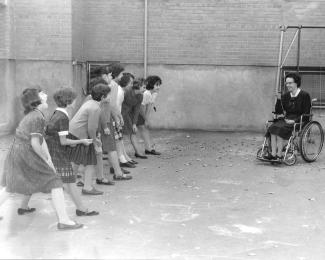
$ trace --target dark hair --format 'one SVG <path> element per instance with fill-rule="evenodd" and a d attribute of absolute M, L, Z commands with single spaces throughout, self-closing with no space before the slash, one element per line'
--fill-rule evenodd
<path fill-rule="evenodd" d="M 111 74 L 113 79 L 115 79 L 120 73 L 124 71 L 124 67 L 121 64 L 117 63 L 113 63 L 108 66 L 108 73 L 106 74 L 113 73 Z"/>
<path fill-rule="evenodd" d="M 298 88 L 300 87 L 301 83 L 301 76 L 297 73 L 289 73 L 285 75 L 285 79 L 289 78 L 293 78 L 295 83 L 296 83 Z"/>
<path fill-rule="evenodd" d="M 124 88 L 128 85 L 131 80 L 133 75 L 129 73 L 124 73 L 119 83 L 122 88 Z"/>
<path fill-rule="evenodd" d="M 145 82 L 146 86 L 147 91 L 148 90 L 150 90 L 154 89 L 155 84 L 158 83 L 160 84 L 158 85 L 162 84 L 162 81 L 160 77 L 155 75 L 151 76 L 148 76 Z"/>
<path fill-rule="evenodd" d="M 41 101 L 39 95 L 39 89 L 35 88 L 27 88 L 22 92 L 21 99 L 22 104 L 24 108 L 24 114 L 27 114 L 33 110 L 39 105 L 41 104 Z"/>
<path fill-rule="evenodd" d="M 89 90 L 91 93 L 91 89 L 96 85 L 99 84 L 103 84 L 108 85 L 108 83 L 100 76 L 95 78 L 94 78 L 90 80 L 89 85 Z"/>
<path fill-rule="evenodd" d="M 133 79 L 135 79 L 135 77 L 132 73 L 126 72 L 124 72 L 123 75 L 128 75 Z"/>
<path fill-rule="evenodd" d="M 76 92 L 71 88 L 62 88 L 58 90 L 53 94 L 53 98 L 55 102 L 58 107 L 67 107 L 67 105 L 69 105 L 74 101 L 77 96 Z"/>
<path fill-rule="evenodd" d="M 97 66 L 99 67 L 95 67 L 91 72 L 90 76 L 91 80 L 93 78 L 99 77 L 105 74 L 109 74 L 107 66 Z"/>
<path fill-rule="evenodd" d="M 138 78 L 134 80 L 133 84 L 132 89 L 139 90 L 140 88 L 144 83 L 144 79 L 142 78 Z"/>
<path fill-rule="evenodd" d="M 108 94 L 111 90 L 108 86 L 107 84 L 100 83 L 95 85 L 94 85 L 91 90 L 91 95 L 93 100 L 100 101 L 101 101 L 102 97 L 106 98 Z"/>

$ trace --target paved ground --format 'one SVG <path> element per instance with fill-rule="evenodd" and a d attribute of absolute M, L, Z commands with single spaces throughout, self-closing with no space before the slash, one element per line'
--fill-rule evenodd
<path fill-rule="evenodd" d="M 104 196 L 82 196 L 86 203 L 101 212 L 99 216 L 89 218 L 73 217 L 86 226 L 81 230 L 60 232 L 56 230 L 56 220 L 48 195 L 42 194 L 35 195 L 30 206 L 37 207 L 37 212 L 24 216 L 17 216 L 16 210 L 20 198 L 15 195 L 0 208 L 0 213 L 4 218 L 0 223 L 0 258 L 53 258 L 60 259 L 77 258 L 132 259 L 271 259 L 325 260 L 325 157 L 323 153 L 315 163 L 307 164 L 300 158 L 295 166 L 270 165 L 256 161 L 255 154 L 262 141 L 262 135 L 254 133 L 230 133 L 171 131 L 156 131 L 153 135 L 158 148 L 163 154 L 158 157 L 152 157 L 148 160 L 142 160 L 138 167 L 132 171 L 134 180 L 116 183 L 115 187 L 98 187 L 106 191 Z M 0 138 L 0 158 L 2 161 L 12 137 Z M 68 200 L 69 214 L 74 217 L 74 205 Z"/>

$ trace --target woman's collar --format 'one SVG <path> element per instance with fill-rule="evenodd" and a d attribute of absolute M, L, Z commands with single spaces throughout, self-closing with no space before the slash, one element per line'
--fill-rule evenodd
<path fill-rule="evenodd" d="M 300 88 L 297 88 L 295 95 L 293 95 L 290 91 L 290 96 L 293 97 L 297 97 L 301 90 Z"/>
<path fill-rule="evenodd" d="M 56 110 L 61 112 L 64 113 L 68 118 L 69 116 L 69 115 L 66 109 L 65 108 L 57 107 Z"/>

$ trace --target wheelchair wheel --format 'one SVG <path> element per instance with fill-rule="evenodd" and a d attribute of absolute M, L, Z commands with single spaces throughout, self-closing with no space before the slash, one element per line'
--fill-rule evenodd
<path fill-rule="evenodd" d="M 324 140 L 324 133 L 322 127 L 319 122 L 315 121 L 311 121 L 313 122 L 310 122 L 303 128 L 300 139 L 300 144 L 299 144 L 302 157 L 306 162 L 312 162 L 316 160 L 320 153 L 322 149 Z"/>

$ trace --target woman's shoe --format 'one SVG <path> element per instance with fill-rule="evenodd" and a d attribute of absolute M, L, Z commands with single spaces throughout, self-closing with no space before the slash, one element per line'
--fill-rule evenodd
<path fill-rule="evenodd" d="M 142 155 L 135 153 L 135 157 L 143 159 L 147 159 L 148 157 L 144 155 Z"/>
<path fill-rule="evenodd" d="M 18 215 L 23 215 L 27 213 L 31 213 L 35 211 L 37 209 L 35 208 L 28 208 L 26 209 L 20 208 L 19 207 L 17 211 Z"/>
<path fill-rule="evenodd" d="M 119 176 L 115 175 L 114 174 L 113 179 L 116 181 L 131 180 L 132 178 L 132 176 L 127 175 L 129 176 L 123 176 L 125 175 Z"/>
<path fill-rule="evenodd" d="M 276 160 L 277 159 L 276 156 L 271 155 L 273 154 L 266 154 L 268 155 L 263 155 L 263 158 L 267 160 Z"/>
<path fill-rule="evenodd" d="M 95 211 L 82 211 L 77 209 L 76 211 L 76 215 L 79 216 L 90 216 L 99 215 L 99 212 Z"/>
<path fill-rule="evenodd" d="M 60 231 L 67 230 L 71 230 L 78 229 L 83 227 L 83 224 L 76 223 L 72 225 L 60 223 L 58 223 L 57 226 L 58 230 L 62 230 Z"/>
<path fill-rule="evenodd" d="M 151 150 L 145 150 L 145 154 L 157 155 L 161 155 L 161 153 L 156 151 L 153 149 Z"/>
<path fill-rule="evenodd" d="M 85 184 L 81 181 L 78 181 L 76 185 L 79 187 L 83 187 L 84 185 Z"/>
<path fill-rule="evenodd" d="M 127 161 L 133 164 L 138 164 L 138 162 L 134 160 L 129 160 L 131 161 Z"/>
<path fill-rule="evenodd" d="M 126 163 L 120 163 L 120 167 L 133 168 L 137 167 L 133 164 L 128 162 L 124 162 Z"/>
<path fill-rule="evenodd" d="M 96 179 L 96 184 L 101 185 L 114 185 L 115 183 L 111 181 L 103 179 Z"/>

